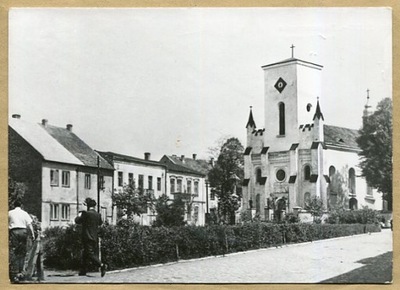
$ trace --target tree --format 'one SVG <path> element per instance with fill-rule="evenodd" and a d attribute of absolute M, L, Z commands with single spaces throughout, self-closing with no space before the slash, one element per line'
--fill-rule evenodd
<path fill-rule="evenodd" d="M 378 103 L 376 111 L 372 114 L 364 118 L 363 126 L 357 139 L 357 142 L 361 150 L 359 154 L 361 158 L 360 166 L 362 170 L 363 177 L 364 175 L 369 186 L 376 188 L 383 194 L 383 198 L 387 201 L 388 209 L 392 211 L 392 102 L 390 98 L 386 98 Z"/>
<path fill-rule="evenodd" d="M 8 201 L 9 209 L 15 208 L 14 207 L 14 203 L 16 200 L 20 200 L 22 201 L 25 195 L 26 190 L 27 192 L 27 187 L 24 183 L 15 181 L 10 178 L 8 180 L 8 193 L 9 191 Z"/>
<path fill-rule="evenodd" d="M 218 198 L 218 211 L 220 216 L 220 220 L 224 223 L 234 224 L 235 212 L 239 207 L 239 204 L 241 196 L 241 185 L 240 180 L 243 180 L 244 172 L 243 146 L 237 138 L 232 137 L 226 140 L 221 147 L 215 166 L 210 170 L 208 176 L 210 184 Z"/>
<path fill-rule="evenodd" d="M 148 207 L 153 208 L 155 199 L 152 191 L 139 188 L 137 189 L 135 186 L 135 182 L 133 182 L 124 186 L 122 191 L 118 192 L 113 195 L 113 201 L 114 205 L 120 209 L 125 210 L 128 218 L 132 218 L 134 214 L 135 215 L 139 216 L 145 213 L 147 213 Z"/>
<path fill-rule="evenodd" d="M 310 212 L 313 217 L 313 221 L 315 222 L 319 222 L 322 215 L 324 211 L 324 207 L 323 202 L 319 197 L 315 196 L 308 202 L 306 202 L 305 207 L 305 209 L 309 212 Z"/>
<path fill-rule="evenodd" d="M 184 218 L 185 208 L 185 203 L 179 195 L 175 199 L 171 201 L 168 196 L 164 194 L 158 198 L 155 204 L 155 208 L 157 213 L 156 221 L 154 222 L 154 226 L 164 226 L 168 227 L 177 226 L 181 226 L 185 224 Z"/>

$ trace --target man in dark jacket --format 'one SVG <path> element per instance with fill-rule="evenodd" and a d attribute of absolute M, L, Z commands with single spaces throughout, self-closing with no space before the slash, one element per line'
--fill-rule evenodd
<path fill-rule="evenodd" d="M 101 268 L 101 277 L 105 276 L 106 269 L 106 265 L 100 261 L 99 257 L 96 253 L 96 249 L 98 244 L 98 228 L 102 223 L 101 215 L 95 211 L 96 201 L 90 198 L 86 198 L 85 202 L 87 207 L 87 211 L 82 211 L 75 219 L 75 224 L 82 224 L 82 239 L 83 249 L 81 271 L 80 269 L 79 275 L 82 276 L 86 275 L 87 270 L 88 262 L 91 261 L 96 265 Z"/>

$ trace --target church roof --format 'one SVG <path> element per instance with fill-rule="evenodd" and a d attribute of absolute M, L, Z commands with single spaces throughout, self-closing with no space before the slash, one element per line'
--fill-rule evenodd
<path fill-rule="evenodd" d="M 321 69 L 324 66 L 310 62 L 295 58 L 289 58 L 275 63 L 274 63 L 262 66 L 262 68 L 265 68 L 277 65 L 289 63 L 293 62 L 297 62 L 301 64 L 311 65 Z"/>
<path fill-rule="evenodd" d="M 324 125 L 324 142 L 326 146 L 333 146 L 338 148 L 347 149 L 360 150 L 356 140 L 359 135 L 358 130 L 351 129 L 342 127 L 328 125 Z"/>

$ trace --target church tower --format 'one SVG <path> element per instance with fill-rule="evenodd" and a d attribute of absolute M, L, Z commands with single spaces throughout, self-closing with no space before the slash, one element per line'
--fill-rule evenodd
<path fill-rule="evenodd" d="M 275 151 L 288 149 L 292 143 L 299 143 L 299 126 L 305 124 L 312 122 L 314 111 L 312 107 L 315 102 L 315 98 L 322 95 L 321 82 L 321 72 L 323 67 L 320 65 L 294 58 L 294 47 L 292 44 L 292 57 L 288 59 L 272 64 L 261 66 L 264 71 L 265 91 L 265 144 L 269 144 L 271 150 Z"/>

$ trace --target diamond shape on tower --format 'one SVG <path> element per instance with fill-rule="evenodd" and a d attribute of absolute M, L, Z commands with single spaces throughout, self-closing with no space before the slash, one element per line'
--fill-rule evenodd
<path fill-rule="evenodd" d="M 274 86 L 279 92 L 279 93 L 283 93 L 282 92 L 286 86 L 288 84 L 280 77 L 277 82 L 276 82 Z"/>

